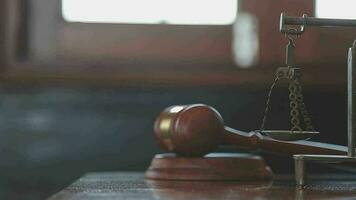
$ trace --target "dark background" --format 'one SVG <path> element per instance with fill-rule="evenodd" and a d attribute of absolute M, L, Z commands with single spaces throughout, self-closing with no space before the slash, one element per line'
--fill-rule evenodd
<path fill-rule="evenodd" d="M 226 125 L 243 131 L 257 130 L 260 126 L 268 90 L 273 78 L 273 72 L 276 67 L 283 66 L 286 40 L 278 31 L 279 13 L 286 10 L 290 15 L 301 16 L 302 12 L 313 16 L 313 1 L 305 0 L 271 1 L 240 1 L 239 10 L 252 14 L 260 21 L 258 34 L 260 45 L 259 62 L 249 70 L 236 67 L 231 58 L 232 26 L 208 27 L 171 26 L 76 24 L 67 24 L 58 19 L 58 13 L 49 10 L 58 8 L 60 1 L 49 2 L 38 0 L 6 0 L 0 3 L 0 48 L 1 54 L 0 115 L 0 195 L 7 197 L 37 199 L 46 197 L 66 186 L 86 172 L 122 170 L 129 171 L 144 171 L 155 154 L 161 152 L 153 138 L 153 121 L 165 107 L 178 104 L 204 103 L 214 107 L 222 114 Z M 348 29 L 327 30 L 323 29 L 308 29 L 304 36 L 297 40 L 297 62 L 303 69 L 303 77 L 305 101 L 315 127 L 322 133 L 312 140 L 346 145 L 346 53 L 354 38 L 355 31 Z M 288 105 L 285 86 L 279 85 L 272 99 L 272 108 L 267 127 L 274 128 L 288 128 Z M 291 159 L 268 154 L 262 154 L 276 173 L 287 173 L 293 171 Z M 97 48 L 105 49 L 105 44 L 114 38 L 118 38 L 105 54 L 97 54 Z M 87 32 L 96 34 L 95 43 Z M 133 32 L 137 33 L 134 38 L 126 38 Z M 78 38 L 89 41 L 75 43 Z M 123 40 L 116 34 L 124 34 Z M 37 34 L 41 35 L 40 40 L 36 40 Z M 39 11 L 49 9 L 44 13 Z"/>

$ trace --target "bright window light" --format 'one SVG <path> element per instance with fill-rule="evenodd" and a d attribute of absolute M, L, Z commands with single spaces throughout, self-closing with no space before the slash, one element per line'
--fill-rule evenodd
<path fill-rule="evenodd" d="M 62 0 L 62 14 L 64 19 L 69 22 L 100 23 L 133 23 L 156 24 L 162 23 L 171 24 L 208 24 L 217 25 L 232 24 L 235 20 L 237 9 L 237 0 Z"/>
<path fill-rule="evenodd" d="M 327 18 L 331 18 L 352 19 L 356 19 L 356 0 L 316 0 L 315 3 L 315 13 L 316 17 Z"/>

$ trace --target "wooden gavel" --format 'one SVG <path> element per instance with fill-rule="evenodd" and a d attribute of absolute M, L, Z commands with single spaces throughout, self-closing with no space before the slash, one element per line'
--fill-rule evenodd
<path fill-rule="evenodd" d="M 276 140 L 255 131 L 249 133 L 233 129 L 225 126 L 221 115 L 213 108 L 209 106 L 201 104 L 193 104 L 195 105 L 172 106 L 165 109 L 157 118 L 154 126 L 154 130 L 157 141 L 164 150 L 171 151 L 183 156 L 202 156 L 215 150 L 221 145 L 230 145 L 241 148 L 247 148 L 253 150 L 259 149 L 287 155 L 298 154 L 324 154 L 347 155 L 347 148 L 343 146 L 316 142 L 306 141 L 287 142 Z"/>

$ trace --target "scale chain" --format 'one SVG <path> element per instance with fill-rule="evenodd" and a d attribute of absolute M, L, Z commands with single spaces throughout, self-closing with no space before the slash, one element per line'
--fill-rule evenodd
<path fill-rule="evenodd" d="M 291 124 L 292 126 L 291 131 L 302 131 L 302 129 L 300 125 L 300 120 L 298 119 L 302 118 L 306 130 L 310 131 L 314 131 L 314 129 L 311 123 L 311 119 L 309 114 L 306 108 L 305 104 L 303 100 L 302 88 L 301 86 L 298 78 L 292 80 L 290 80 L 289 87 L 290 96 L 289 94 L 291 113 L 290 111 L 291 119 Z"/>
<path fill-rule="evenodd" d="M 271 98 L 272 92 L 275 86 L 279 79 L 279 77 L 277 74 L 272 84 L 268 93 L 268 94 L 266 102 L 266 106 L 263 117 L 262 123 L 260 129 L 260 131 L 261 133 L 263 129 L 264 131 L 266 120 L 267 120 L 267 116 L 269 111 Z"/>
<path fill-rule="evenodd" d="M 296 73 L 296 68 L 288 67 L 279 68 L 275 74 L 275 78 L 269 90 L 266 102 L 266 108 L 265 108 L 261 126 L 260 129 L 261 133 L 264 130 L 267 118 L 270 108 L 272 92 L 278 81 L 283 78 L 289 80 L 289 85 L 288 90 L 289 88 L 290 111 L 290 115 L 291 131 L 294 132 L 303 131 L 301 124 L 301 118 L 305 129 L 309 131 L 314 131 L 309 114 L 306 109 L 305 103 L 304 103 L 302 91 L 302 87 L 299 81 L 300 74 Z"/>

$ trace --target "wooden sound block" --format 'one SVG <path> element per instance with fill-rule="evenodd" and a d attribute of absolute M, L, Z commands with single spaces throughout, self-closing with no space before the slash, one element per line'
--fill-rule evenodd
<path fill-rule="evenodd" d="M 266 180 L 271 179 L 273 175 L 271 170 L 260 156 L 248 154 L 226 153 L 212 153 L 202 157 L 182 157 L 172 153 L 165 154 L 159 154 L 154 157 L 149 168 L 148 168 L 144 176 L 148 179 L 161 180 L 176 180 L 199 181 L 233 181 Z"/>

